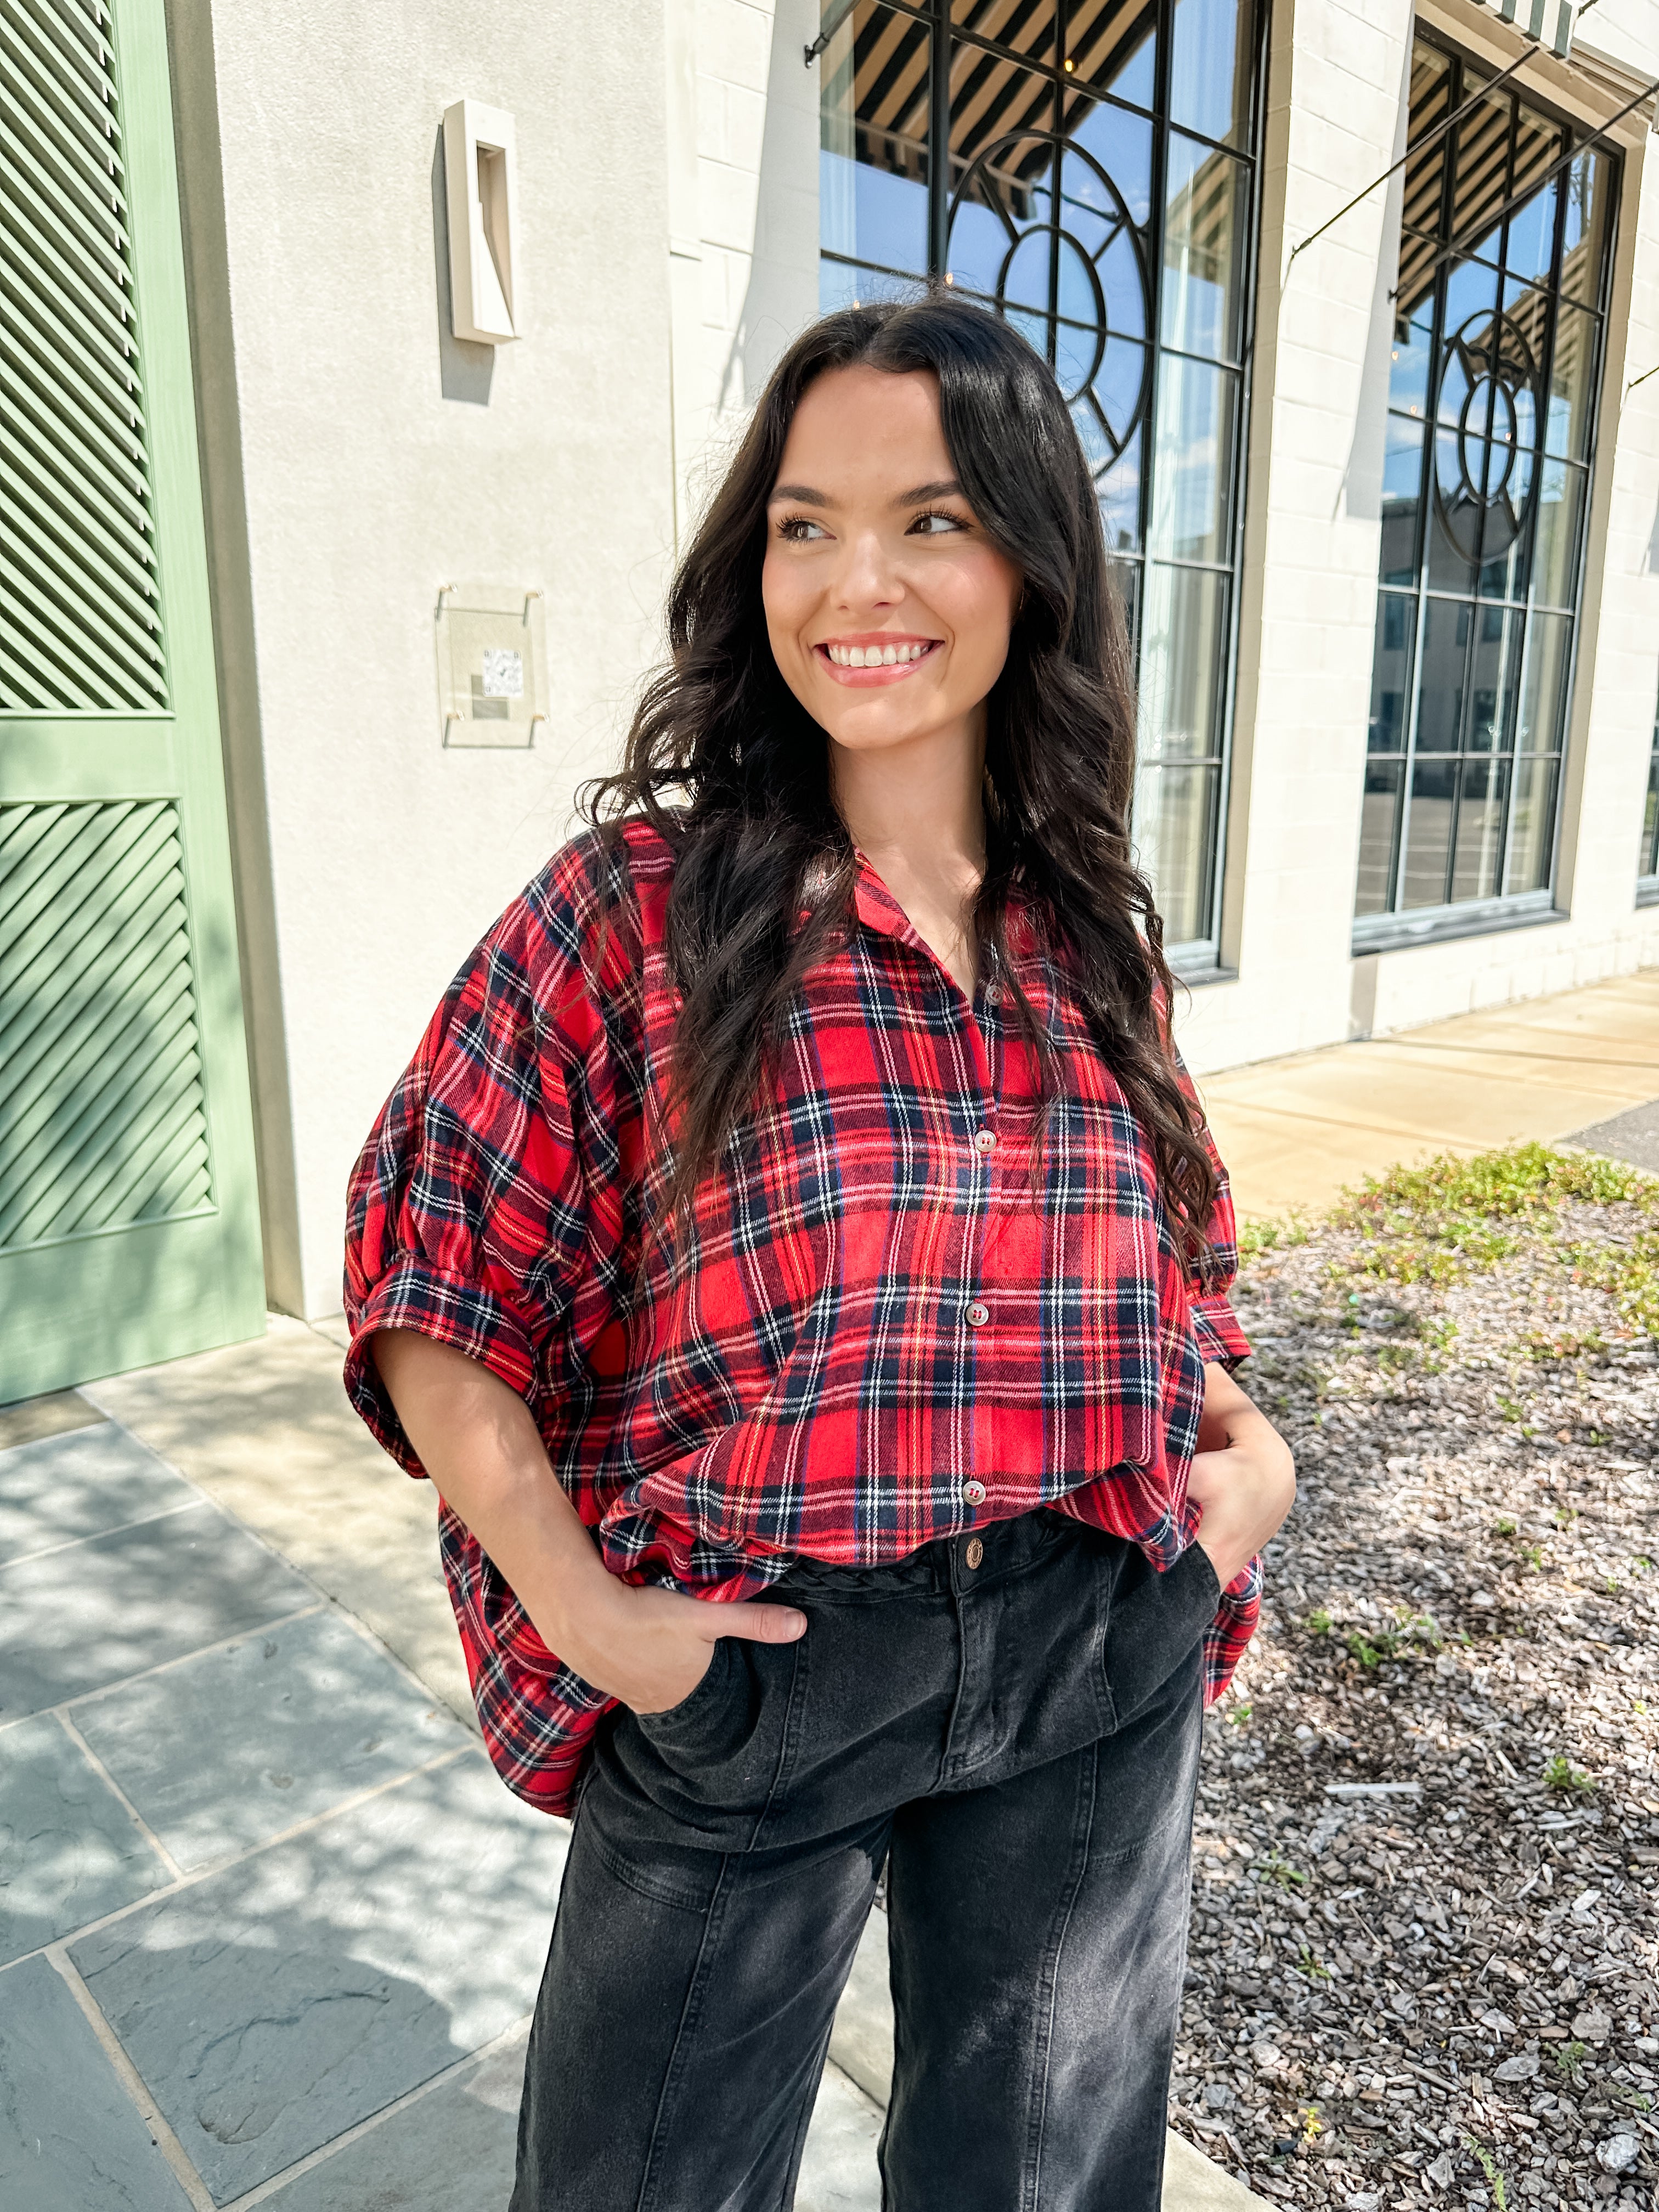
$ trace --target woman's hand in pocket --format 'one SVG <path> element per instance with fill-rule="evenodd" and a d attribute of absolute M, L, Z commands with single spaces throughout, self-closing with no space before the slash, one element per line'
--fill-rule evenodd
<path fill-rule="evenodd" d="M 713 1662 L 714 1643 L 724 1636 L 776 1644 L 795 1640 L 806 1628 L 805 1616 L 793 1607 L 759 1601 L 729 1603 L 698 1600 L 674 1591 L 633 1586 L 606 1574 L 602 1583 L 590 1583 L 580 1601 L 567 1612 L 557 1648 L 560 1657 L 585 1680 L 640 1714 L 663 1712 L 691 1696 Z"/>
<path fill-rule="evenodd" d="M 1197 1540 L 1206 1551 L 1224 1589 L 1283 1524 L 1295 1499 L 1296 1483 L 1293 1457 L 1283 1437 L 1221 1365 L 1206 1365 L 1206 1390 L 1198 1444 L 1188 1481 L 1188 1496 L 1201 1510 Z"/>

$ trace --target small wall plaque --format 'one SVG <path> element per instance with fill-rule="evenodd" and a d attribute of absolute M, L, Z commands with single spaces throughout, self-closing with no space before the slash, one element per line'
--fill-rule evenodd
<path fill-rule="evenodd" d="M 441 714 L 445 747 L 528 749 L 547 713 L 544 605 L 540 590 L 451 583 L 440 588 L 435 627 Z"/>

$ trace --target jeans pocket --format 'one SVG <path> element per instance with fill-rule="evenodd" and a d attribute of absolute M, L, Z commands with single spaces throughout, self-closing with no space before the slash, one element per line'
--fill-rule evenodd
<path fill-rule="evenodd" d="M 659 1711 L 633 1715 L 636 1723 L 649 1739 L 682 1738 L 707 1726 L 711 1715 L 717 1715 L 725 1693 L 731 1687 L 735 1655 L 732 1649 L 732 1639 L 721 1638 L 713 1643 L 708 1667 L 690 1692 L 676 1705 Z"/>

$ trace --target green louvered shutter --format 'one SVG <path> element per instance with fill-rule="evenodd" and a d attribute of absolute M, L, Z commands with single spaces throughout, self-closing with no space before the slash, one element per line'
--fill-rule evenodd
<path fill-rule="evenodd" d="M 264 1323 L 260 1259 L 162 15 L 160 0 L 5 0 L 0 9 L 0 1402 L 258 1333 Z"/>

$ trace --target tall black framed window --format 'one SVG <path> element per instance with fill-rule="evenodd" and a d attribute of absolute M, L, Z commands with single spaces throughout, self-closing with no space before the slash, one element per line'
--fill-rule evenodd
<path fill-rule="evenodd" d="M 1504 87 L 1481 99 L 1482 70 L 1419 33 L 1413 54 L 1409 131 L 1414 140 L 1470 99 L 1471 113 L 1407 167 L 1386 438 L 1377 620 L 1357 898 L 1356 948 L 1531 916 L 1551 908 L 1562 758 L 1571 700 L 1617 174 L 1608 154 L 1577 144 L 1584 134 Z"/>
<path fill-rule="evenodd" d="M 822 58 L 821 292 L 824 309 L 894 293 L 933 274 L 1021 327 L 1054 368 L 1093 470 L 1109 545 L 1120 566 L 1139 672 L 1141 712 L 1134 837 L 1158 890 L 1170 943 L 1192 969 L 1213 963 L 1234 659 L 1237 558 L 1257 195 L 1262 38 L 1254 0 L 825 0 Z"/>
<path fill-rule="evenodd" d="M 1656 708 L 1645 805 L 1638 856 L 1638 901 L 1642 903 L 1659 902 L 1659 704 Z"/>

